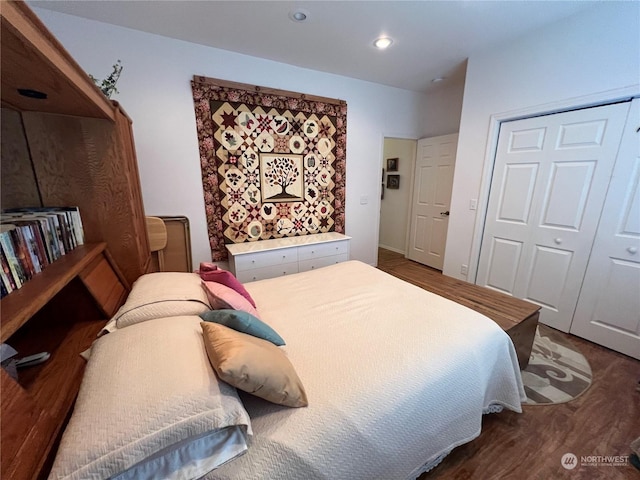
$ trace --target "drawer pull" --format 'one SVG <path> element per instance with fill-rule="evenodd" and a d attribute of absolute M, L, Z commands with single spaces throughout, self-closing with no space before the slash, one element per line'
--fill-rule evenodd
<path fill-rule="evenodd" d="M 282 258 L 285 259 L 286 259 L 286 255 L 283 255 Z"/>
<path fill-rule="evenodd" d="M 255 275 L 252 279 L 254 282 L 256 279 Z"/>
<path fill-rule="evenodd" d="M 250 263 L 255 264 L 255 260 L 251 260 L 253 261 Z"/>
<path fill-rule="evenodd" d="M 315 270 L 315 266 L 311 266 L 312 271 L 314 268 Z"/>

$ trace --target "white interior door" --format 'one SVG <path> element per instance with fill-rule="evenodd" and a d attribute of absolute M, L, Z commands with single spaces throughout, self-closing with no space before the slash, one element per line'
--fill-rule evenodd
<path fill-rule="evenodd" d="M 570 332 L 640 360 L 640 132 L 640 99 L 635 99 L 632 105 L 604 206 L 602 214 Z"/>
<path fill-rule="evenodd" d="M 416 157 L 409 240 L 407 258 L 437 269 L 442 270 L 443 266 L 455 160 L 457 146 L 458 134 L 421 139 L 418 141 Z"/>
<path fill-rule="evenodd" d="M 500 131 L 478 268 L 477 283 L 532 302 L 541 306 L 540 321 L 568 333 L 574 312 L 630 104 L 624 103 L 543 116 L 504 123 Z"/>

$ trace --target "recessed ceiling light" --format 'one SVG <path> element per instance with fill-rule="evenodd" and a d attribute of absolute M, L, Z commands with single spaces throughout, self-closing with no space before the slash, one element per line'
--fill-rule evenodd
<path fill-rule="evenodd" d="M 297 23 L 304 22 L 308 20 L 310 16 L 310 12 L 304 9 L 297 9 L 289 12 L 289 18 L 293 21 Z"/>
<path fill-rule="evenodd" d="M 386 37 L 380 37 L 374 41 L 374 46 L 379 49 L 385 49 L 389 47 L 393 42 L 392 38 Z"/>

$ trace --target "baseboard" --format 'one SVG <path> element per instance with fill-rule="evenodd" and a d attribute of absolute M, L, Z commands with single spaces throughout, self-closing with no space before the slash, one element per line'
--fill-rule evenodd
<path fill-rule="evenodd" d="M 406 256 L 406 252 L 403 250 L 399 249 L 389 246 L 381 244 L 379 244 L 378 247 L 381 248 L 392 251 L 396 253 L 402 254 L 402 255 Z"/>

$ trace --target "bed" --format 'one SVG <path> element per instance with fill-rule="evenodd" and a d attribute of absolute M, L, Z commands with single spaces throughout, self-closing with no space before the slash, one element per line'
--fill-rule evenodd
<path fill-rule="evenodd" d="M 437 465 L 452 449 L 480 435 L 482 415 L 508 409 L 520 413 L 524 393 L 516 353 L 510 338 L 495 322 L 474 311 L 402 281 L 361 262 L 351 261 L 308 272 L 250 283 L 243 285 L 262 320 L 287 342 L 276 348 L 286 356 L 305 389 L 308 406 L 293 409 L 236 389 L 218 379 L 207 359 L 207 348 L 201 347 L 200 316 L 213 302 L 184 296 L 180 300 L 192 303 L 199 312 L 182 313 L 175 302 L 151 301 L 147 295 L 142 298 L 152 306 L 153 318 L 117 328 L 94 345 L 77 404 L 66 431 L 50 478 L 140 478 L 143 471 L 151 478 L 262 479 L 413 479 Z M 198 396 L 207 406 L 198 408 L 234 424 L 215 431 L 232 438 L 228 442 L 218 435 L 196 466 L 175 474 L 160 474 L 152 461 L 186 439 L 157 438 L 140 450 L 140 442 L 149 437 L 146 422 L 157 422 L 163 435 L 175 426 L 175 417 L 182 416 L 181 405 Z M 207 403 L 214 392 L 226 401 L 237 397 L 240 411 L 231 415 L 220 415 L 220 406 Z M 174 399 L 175 390 L 189 391 L 185 371 L 202 370 L 194 384 L 206 392 L 194 393 L 185 400 Z M 164 367 L 157 366 L 167 361 L 166 350 L 183 340 L 170 329 L 185 328 L 185 343 Z M 206 423 L 181 434 L 199 441 L 212 435 Z M 165 381 L 154 390 L 154 375 L 164 375 L 166 370 L 174 370 L 175 389 Z M 132 338 L 108 354 L 103 354 L 113 339 L 126 335 Z M 154 352 L 137 353 L 136 347 L 147 340 Z M 148 387 L 152 393 L 136 402 L 130 398 Z M 206 461 L 226 448 L 231 450 L 211 464 Z M 135 454 L 121 453 L 130 442 L 136 444 Z M 149 402 L 159 399 L 169 405 L 149 407 Z M 143 378 L 144 388 L 136 388 L 136 374 Z M 114 445 L 105 445 L 105 437 L 114 434 Z M 131 471 L 130 467 L 147 463 L 143 470 Z M 182 452 L 171 461 L 180 465 Z M 120 397 L 113 402 L 104 397 Z"/>

